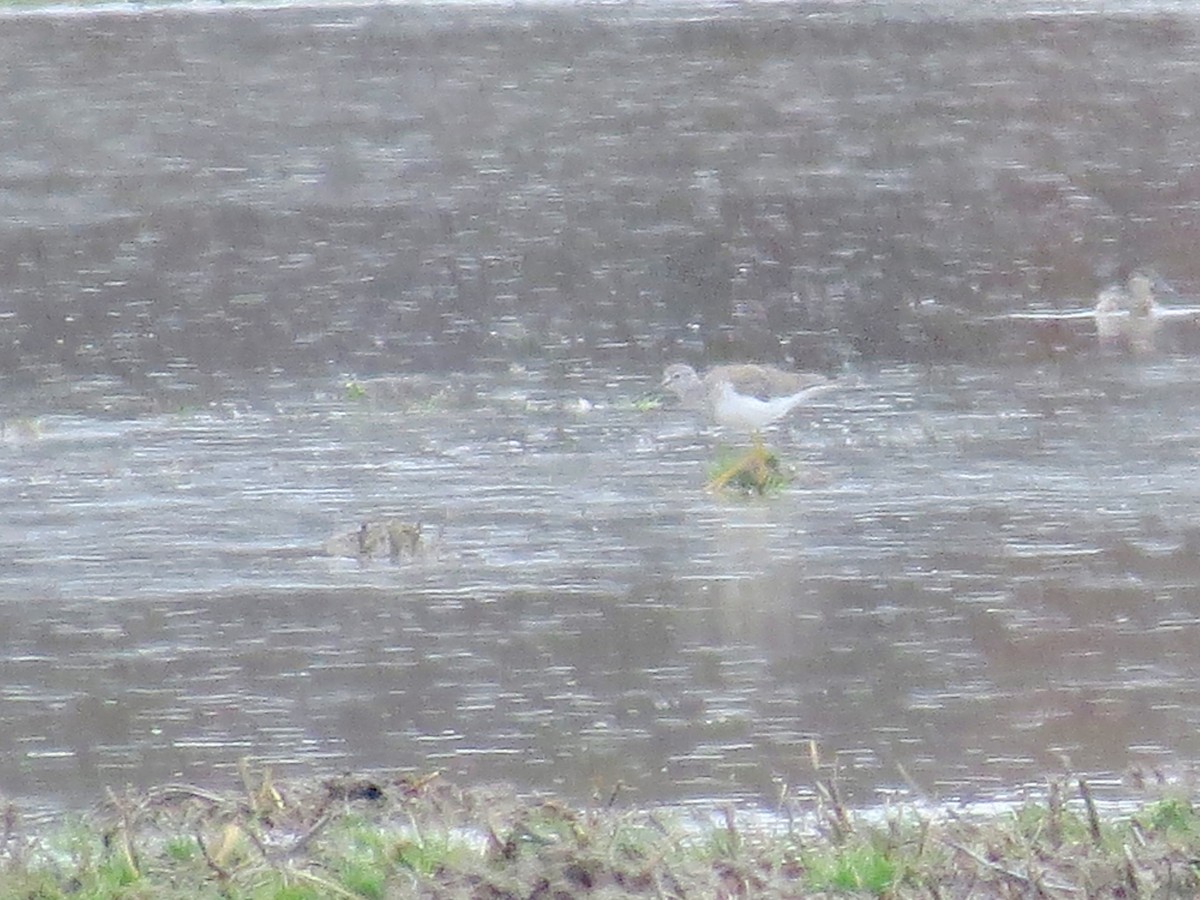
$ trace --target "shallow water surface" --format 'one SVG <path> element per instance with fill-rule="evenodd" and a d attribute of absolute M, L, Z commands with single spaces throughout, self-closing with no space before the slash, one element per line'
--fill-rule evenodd
<path fill-rule="evenodd" d="M 999 796 L 1069 766 L 1117 793 L 1126 766 L 1191 767 L 1200 757 L 1196 695 L 1200 325 L 1175 319 L 1142 356 L 1099 347 L 1086 318 L 1044 326 L 1006 313 L 1076 308 L 1137 265 L 1156 270 L 1168 305 L 1200 294 L 1199 20 L 1184 6 L 1142 3 L 1116 8 L 931 4 L 361 5 L 2 13 L 0 110 L 0 793 L 45 806 L 91 802 L 105 785 L 226 779 L 245 755 L 287 774 L 396 767 L 585 797 L 624 782 L 637 802 L 774 801 L 810 791 L 812 740 L 857 803 L 900 791 L 937 799 Z M 702 487 L 721 435 L 684 410 L 643 408 L 667 361 L 754 359 L 845 376 L 846 386 L 776 429 L 769 440 L 798 471 L 787 492 L 763 501 L 711 496 Z M 322 556 L 323 541 L 382 515 L 422 523 L 424 551 L 396 562 Z"/>
<path fill-rule="evenodd" d="M 776 447 L 800 468 L 792 488 L 768 502 L 711 497 L 701 486 L 716 436 L 682 410 L 636 411 L 628 401 L 643 384 L 598 373 L 563 391 L 526 381 L 481 389 L 469 408 L 392 410 L 302 387 L 238 408 L 109 422 L 48 415 L 40 438 L 4 445 L 0 500 L 9 514 L 3 534 L 3 737 L 7 791 L 72 800 L 95 784 L 208 778 L 246 754 L 293 772 L 380 766 L 439 768 L 460 779 L 503 780 L 580 795 L 621 779 L 647 800 L 770 799 L 781 786 L 810 784 L 808 740 L 845 757 L 843 777 L 861 801 L 909 776 L 928 797 L 984 796 L 1059 768 L 1058 754 L 1091 774 L 1195 752 L 1196 546 L 1194 456 L 1200 421 L 1190 402 L 1198 364 L 1180 359 L 1155 365 L 1102 360 L 1048 374 L 964 368 L 880 371 L 776 434 Z M 421 520 L 428 548 L 414 561 L 332 559 L 318 552 L 328 533 L 381 513 Z"/>

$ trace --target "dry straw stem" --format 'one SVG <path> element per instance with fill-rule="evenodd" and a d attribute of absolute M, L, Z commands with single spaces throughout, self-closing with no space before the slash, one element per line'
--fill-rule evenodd
<path fill-rule="evenodd" d="M 269 771 L 244 765 L 239 786 L 229 794 L 177 784 L 142 793 L 110 794 L 105 809 L 72 833 L 70 854 L 45 852 L 55 843 L 53 835 L 24 833 L 15 811 L 5 814 L 0 850 L 0 897 L 226 900 L 343 897 L 493 898 L 498 897 L 737 897 L 878 896 L 897 900 L 979 898 L 1191 898 L 1199 895 L 1200 821 L 1185 793 L 1154 798 L 1129 820 L 1103 817 L 1086 781 L 1064 779 L 1050 784 L 1045 797 L 982 820 L 915 806 L 890 806 L 883 821 L 856 811 L 844 797 L 836 765 L 824 766 L 814 746 L 815 798 L 780 798 L 790 814 L 769 827 L 750 826 L 732 805 L 721 810 L 718 821 L 698 825 L 666 810 L 619 809 L 614 791 L 598 790 L 583 810 L 557 801 L 523 799 L 508 790 L 459 788 L 436 775 L 344 776 L 317 782 L 276 783 Z"/>

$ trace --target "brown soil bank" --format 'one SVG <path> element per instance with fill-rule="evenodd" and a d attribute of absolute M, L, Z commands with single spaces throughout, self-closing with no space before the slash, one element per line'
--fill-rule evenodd
<path fill-rule="evenodd" d="M 521 800 L 505 790 L 461 789 L 438 777 L 337 777 L 318 783 L 275 784 L 269 774 L 244 774 L 243 790 L 227 796 L 184 785 L 169 785 L 144 794 L 108 797 L 100 810 L 69 824 L 27 829 L 11 806 L 4 816 L 0 847 L 0 898 L 312 898 L 467 897 L 471 898 L 876 896 L 945 898 L 1110 897 L 1195 897 L 1200 889 L 1200 818 L 1183 794 L 1158 798 L 1127 818 L 1100 817 L 1083 781 L 1052 783 L 1045 797 L 980 821 L 904 807 L 867 819 L 841 806 L 834 783 L 819 784 L 821 800 L 805 813 L 805 824 L 748 825 L 732 811 L 698 825 L 671 813 L 619 810 L 610 798 L 589 809 L 573 809 L 551 801 Z"/>

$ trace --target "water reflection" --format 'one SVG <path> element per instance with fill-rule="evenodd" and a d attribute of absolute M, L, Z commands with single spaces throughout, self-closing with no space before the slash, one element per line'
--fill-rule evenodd
<path fill-rule="evenodd" d="M 1000 318 L 1036 303 L 1062 310 L 1132 265 L 1153 262 L 1186 296 L 1195 283 L 1196 22 L 1183 14 L 913 17 L 843 9 L 634 7 L 498 10 L 407 7 L 9 15 L 1 31 L 0 160 L 8 181 L 0 201 L 0 418 L 0 790 L 42 802 L 91 801 L 100 784 L 212 778 L 249 753 L 288 771 L 408 766 L 584 796 L 621 779 L 643 800 L 768 799 L 808 781 L 808 740 L 843 756 L 843 781 L 856 801 L 906 782 L 933 796 L 972 795 L 1038 778 L 1063 763 L 1106 774 L 1144 757 L 1196 760 L 1196 575 L 1197 330 L 1183 322 L 1151 353 L 1132 358 L 1021 331 Z M 704 365 L 738 357 L 857 375 L 859 385 L 787 420 L 772 441 L 802 468 L 796 487 L 772 503 L 724 502 L 701 488 L 718 435 L 682 409 L 642 410 L 635 402 L 677 358 Z M 329 534 L 392 518 L 422 524 L 430 552 L 359 560 L 321 553 Z"/>

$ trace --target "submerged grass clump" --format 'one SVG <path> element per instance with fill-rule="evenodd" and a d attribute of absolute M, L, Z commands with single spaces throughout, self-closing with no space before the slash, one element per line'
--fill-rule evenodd
<path fill-rule="evenodd" d="M 711 489 L 745 495 L 764 496 L 777 494 L 787 486 L 791 479 L 790 474 L 774 452 L 765 447 L 758 446 L 750 450 L 737 450 L 721 449 L 708 472 L 708 484 Z"/>
<path fill-rule="evenodd" d="M 1085 780 L 1051 783 L 1044 798 L 980 820 L 911 807 L 868 817 L 845 808 L 834 779 L 819 781 L 816 801 L 789 807 L 773 824 L 747 827 L 733 810 L 701 824 L 653 810 L 619 811 L 609 803 L 578 810 L 555 802 L 523 800 L 506 791 L 462 790 L 437 777 L 336 778 L 317 783 L 277 785 L 269 773 L 244 770 L 242 790 L 226 796 L 183 785 L 110 797 L 100 813 L 47 830 L 24 831 L 15 808 L 5 811 L 0 839 L 0 899 L 211 898 L 225 900 L 314 900 L 325 898 L 690 897 L 885 897 L 889 898 L 1194 897 L 1200 889 L 1200 821 L 1186 797 L 1158 798 L 1127 819 L 1105 819 L 1098 814 Z"/>
<path fill-rule="evenodd" d="M 666 402 L 666 397 L 662 391 L 657 390 L 644 393 L 632 399 L 629 403 L 629 407 L 636 412 L 650 412 L 663 408 Z"/>

